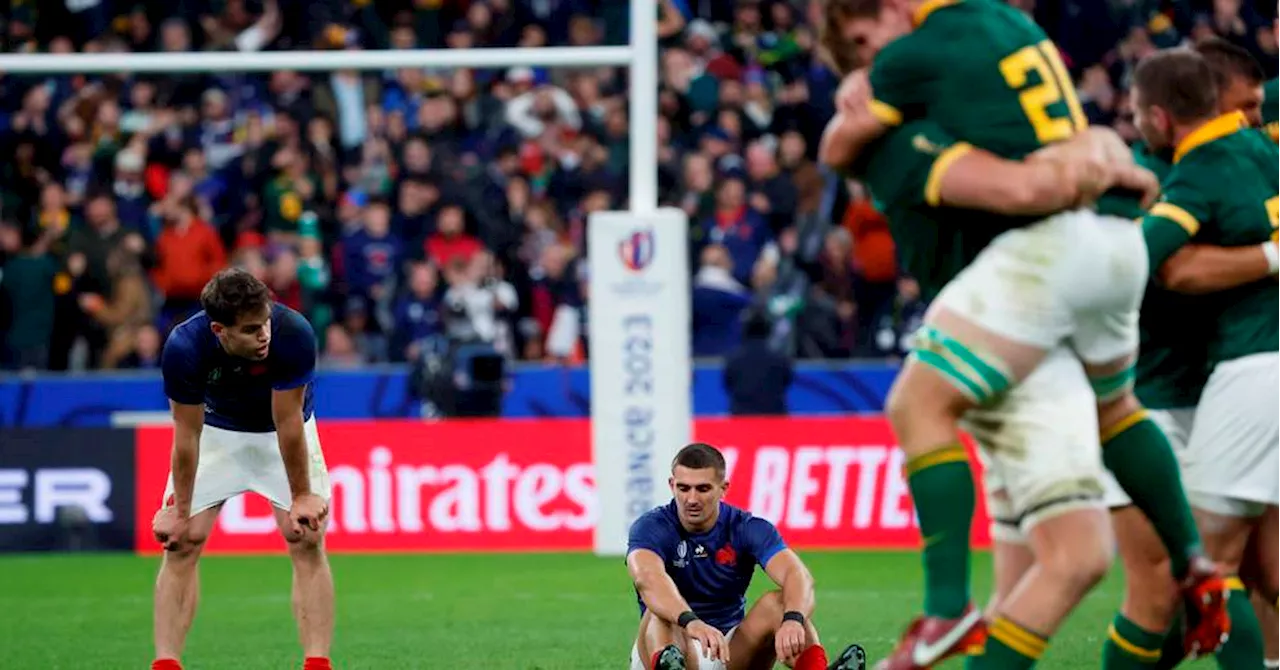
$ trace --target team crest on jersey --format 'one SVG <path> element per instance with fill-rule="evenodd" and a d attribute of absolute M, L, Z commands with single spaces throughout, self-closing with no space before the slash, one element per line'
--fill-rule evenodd
<path fill-rule="evenodd" d="M 912 137 L 912 144 L 915 149 L 920 152 L 935 155 L 942 153 L 942 148 L 932 142 L 922 133 L 918 133 Z"/>
<path fill-rule="evenodd" d="M 687 556 L 688 550 L 687 543 L 683 540 L 677 545 L 676 552 L 677 556 L 673 563 L 674 567 L 681 568 L 686 567 L 687 563 Z"/>
<path fill-rule="evenodd" d="M 732 567 L 736 566 L 736 552 L 730 544 L 726 543 L 721 549 L 717 550 L 715 557 L 717 564 Z"/>
<path fill-rule="evenodd" d="M 219 382 L 222 375 L 222 367 L 218 367 L 210 371 L 207 377 L 207 383 L 211 384 L 215 384 Z"/>

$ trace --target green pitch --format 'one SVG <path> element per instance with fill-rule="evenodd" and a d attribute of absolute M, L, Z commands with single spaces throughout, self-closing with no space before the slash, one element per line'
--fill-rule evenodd
<path fill-rule="evenodd" d="M 339 670 L 481 668 L 508 670 L 626 670 L 638 616 L 622 559 L 602 559 L 580 554 L 532 554 L 528 555 L 347 555 L 333 557 L 338 611 L 334 662 Z M 151 660 L 151 595 L 158 560 L 120 555 L 29 555 L 0 558 L 0 667 L 13 670 L 97 669 L 143 670 Z M 261 557 L 213 557 L 203 560 L 201 603 L 184 661 L 188 670 L 279 670 L 301 667 L 289 602 L 289 563 L 284 555 Z M 874 660 L 884 654 L 920 603 L 920 567 L 914 553 L 804 553 L 817 582 L 818 610 L 814 620 L 832 654 L 853 640 L 864 645 Z M 1098 668 L 1101 640 L 1120 597 L 1121 581 L 1118 570 L 1093 594 L 1053 640 L 1042 668 Z M 990 557 L 978 555 L 974 571 L 977 594 L 989 589 Z M 763 589 L 768 578 L 758 572 L 755 592 Z M 958 660 L 944 667 L 961 668 Z"/>

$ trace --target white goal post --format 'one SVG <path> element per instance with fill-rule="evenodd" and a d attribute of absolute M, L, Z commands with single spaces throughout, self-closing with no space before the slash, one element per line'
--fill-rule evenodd
<path fill-rule="evenodd" d="M 593 458 L 598 499 L 595 538 L 595 553 L 614 556 L 625 552 L 627 531 L 633 518 L 665 500 L 670 458 L 689 440 L 692 432 L 689 277 L 687 220 L 682 210 L 658 209 L 658 97 L 657 0 L 630 0 L 630 44 L 626 46 L 413 50 L 59 54 L 0 54 L 0 72 L 10 75 L 148 73 L 382 70 L 409 68 L 499 68 L 520 66 L 579 68 L 629 66 L 629 212 L 596 213 L 589 222 L 590 318 L 589 322 Z"/>

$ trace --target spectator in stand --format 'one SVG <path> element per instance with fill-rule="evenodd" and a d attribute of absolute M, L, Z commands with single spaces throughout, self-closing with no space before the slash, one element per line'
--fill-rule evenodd
<path fill-rule="evenodd" d="M 873 347 L 869 354 L 877 356 L 902 359 L 910 352 L 912 336 L 922 323 L 927 306 L 921 297 L 919 284 L 911 277 L 901 277 L 897 282 L 897 292 L 893 299 L 876 316 L 873 322 L 875 325 Z"/>
<path fill-rule="evenodd" d="M 3 369 L 43 369 L 48 366 L 50 346 L 53 336 L 55 309 L 55 295 L 54 291 L 57 266 L 46 250 L 55 232 L 3 224 L 0 228 L 0 246 L 9 258 L 0 269 L 0 292 L 8 309 L 7 318 L 0 321 L 7 324 L 5 336 L 1 342 L 4 346 Z"/>
<path fill-rule="evenodd" d="M 400 298 L 395 310 L 395 329 L 390 346 L 391 361 L 400 362 L 417 360 L 423 349 L 424 342 L 443 333 L 443 326 L 440 310 L 440 297 L 438 273 L 434 266 L 425 262 L 415 262 L 409 270 L 408 289 Z"/>
<path fill-rule="evenodd" d="M 556 322 L 562 320 L 579 321 L 583 300 L 574 267 L 574 253 L 571 247 L 553 242 L 542 249 L 539 262 L 531 273 L 533 284 L 531 291 L 530 323 L 524 328 L 526 339 L 524 358 L 532 360 L 540 360 L 545 358 L 566 359 L 579 353 L 575 343 L 578 337 L 572 333 L 566 336 L 570 342 L 558 347 L 551 345 L 552 333 L 556 332 Z M 562 324 L 561 328 L 570 328 Z"/>
<path fill-rule="evenodd" d="M 727 249 L 722 244 L 711 244 L 704 248 L 701 255 L 701 265 L 693 282 L 692 305 L 692 327 L 693 333 L 692 352 L 695 357 L 718 357 L 726 355 L 742 343 L 742 315 L 751 300 L 751 293 L 733 276 L 733 261 Z"/>
<path fill-rule="evenodd" d="M 163 341 L 159 332 L 154 325 L 145 324 L 136 329 L 132 351 L 120 361 L 119 367 L 126 369 L 158 370 L 160 366 L 160 358 Z"/>
<path fill-rule="evenodd" d="M 709 243 L 723 245 L 730 255 L 735 279 L 744 284 L 750 281 L 751 270 L 773 237 L 768 224 L 763 215 L 746 204 L 744 180 L 738 174 L 731 174 L 722 178 L 717 190 L 717 206 L 714 215 L 703 222 L 704 237 Z"/>
<path fill-rule="evenodd" d="M 483 246 L 479 240 L 466 232 L 465 211 L 461 205 L 454 203 L 448 203 L 441 208 L 437 220 L 437 232 L 429 237 L 425 244 L 426 258 L 438 267 L 451 267 L 455 260 L 461 260 L 463 264 L 470 264 L 475 255 L 483 250 Z"/>
<path fill-rule="evenodd" d="M 404 247 L 399 237 L 391 231 L 391 213 L 388 204 L 382 200 L 373 200 L 364 209 L 362 227 L 347 235 L 342 242 L 344 257 L 343 263 L 349 295 L 361 297 L 374 305 L 390 298 L 394 291 L 404 255 Z"/>
<path fill-rule="evenodd" d="M 727 356 L 725 361 L 722 380 L 730 402 L 729 413 L 734 416 L 787 415 L 786 394 L 793 380 L 792 362 L 767 344 L 774 325 L 763 312 L 753 312 L 744 324 L 742 344 Z"/>
<path fill-rule="evenodd" d="M 111 280 L 110 290 L 105 296 L 92 293 L 81 293 L 79 299 L 81 308 L 106 334 L 106 347 L 102 354 L 100 366 L 105 369 L 120 367 L 120 363 L 134 351 L 138 330 L 149 323 L 152 313 L 150 291 L 137 256 L 131 251 L 123 247 L 117 247 L 109 253 L 107 264 Z"/>
<path fill-rule="evenodd" d="M 161 313 L 164 322 L 175 323 L 198 309 L 201 290 L 216 272 L 226 266 L 227 258 L 219 236 L 212 226 L 197 216 L 195 202 L 191 197 L 178 202 L 168 200 L 160 202 L 158 211 L 164 224 L 155 245 L 155 265 L 152 271 L 152 278 L 156 287 L 164 297 Z"/>

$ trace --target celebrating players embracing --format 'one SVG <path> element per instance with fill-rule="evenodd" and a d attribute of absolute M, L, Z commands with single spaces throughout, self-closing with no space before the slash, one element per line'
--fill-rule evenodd
<path fill-rule="evenodd" d="M 313 416 L 313 380 L 316 362 L 316 340 L 310 324 L 297 312 L 273 302 L 266 286 L 243 269 L 224 269 L 212 278 L 200 294 L 203 310 L 173 329 L 162 353 L 163 382 L 175 425 L 171 469 L 162 508 L 156 513 L 152 529 L 165 551 L 155 591 L 155 670 L 180 670 L 180 655 L 194 616 L 198 595 L 198 559 L 222 505 L 228 499 L 244 492 L 259 493 L 273 505 L 277 524 L 288 545 L 293 567 L 293 602 L 307 670 L 328 670 L 334 611 L 333 581 L 322 544 L 331 488 Z"/>
<path fill-rule="evenodd" d="M 670 487 L 674 497 L 670 503 L 651 510 L 635 521 L 630 530 L 627 563 L 638 596 L 641 618 L 631 662 L 631 670 L 729 670 L 772 667 L 776 659 L 798 670 L 862 670 L 866 656 L 859 645 L 851 645 L 829 666 L 811 618 L 814 606 L 813 578 L 804 564 L 785 544 L 773 524 L 721 501 L 728 487 L 725 458 L 716 448 L 696 442 L 681 449 L 673 460 Z M 745 596 L 757 563 L 781 589 L 767 592 L 747 611 Z"/>
<path fill-rule="evenodd" d="M 988 645 L 977 667 L 1030 667 L 1067 613 L 1106 571 L 1111 561 L 1111 532 L 1101 497 L 1101 460 L 1105 462 L 1156 526 L 1207 639 L 1226 627 L 1222 581 L 1203 553 L 1167 439 L 1145 415 L 1132 390 L 1138 307 L 1148 275 L 1141 231 L 1099 201 L 1097 212 L 1085 201 L 1046 219 L 988 216 L 985 223 L 1002 229 L 967 257 L 968 265 L 938 294 L 912 356 L 891 391 L 887 412 L 908 459 L 908 481 L 926 540 L 926 616 L 913 624 L 885 668 L 923 668 L 966 648 L 982 617 L 968 601 L 968 542 L 974 495 L 971 471 L 955 434 L 962 420 L 990 458 L 989 468 L 1004 480 L 1005 515 L 1031 542 L 1035 564 L 999 604 Z M 843 43 L 856 66 L 872 61 L 868 76 L 850 76 L 842 87 L 840 110 L 852 111 L 853 129 L 844 133 L 845 155 L 855 157 L 879 137 L 919 120 L 933 121 L 962 143 L 938 157 L 925 188 L 932 192 L 973 145 L 1014 161 L 1066 142 L 1085 129 L 1085 118 L 1055 47 L 1027 16 L 1001 3 L 955 0 L 827 0 L 825 35 Z"/>

